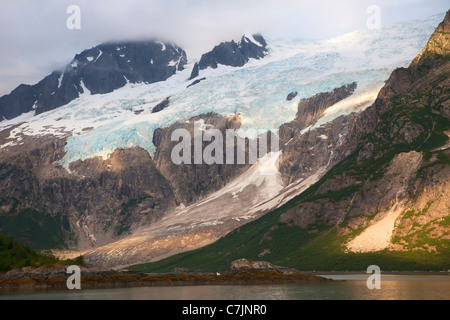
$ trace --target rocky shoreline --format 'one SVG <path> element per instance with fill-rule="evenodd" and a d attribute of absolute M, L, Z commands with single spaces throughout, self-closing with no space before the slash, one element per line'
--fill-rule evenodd
<path fill-rule="evenodd" d="M 103 270 L 89 267 L 80 267 L 81 273 L 81 289 L 88 289 L 124 287 L 188 286 L 205 285 L 256 285 L 302 283 L 318 283 L 334 281 L 320 276 L 304 274 L 296 270 L 283 267 L 274 266 L 265 262 L 251 262 L 244 259 L 233 262 L 230 272 L 220 273 L 176 269 L 173 273 L 150 274 L 128 271 Z M 49 268 L 41 268 L 37 269 L 26 267 L 18 270 L 14 270 L 0 276 L 0 291 L 5 291 L 17 289 L 67 289 L 67 280 L 71 275 L 66 272 L 66 266 L 56 266 Z"/>

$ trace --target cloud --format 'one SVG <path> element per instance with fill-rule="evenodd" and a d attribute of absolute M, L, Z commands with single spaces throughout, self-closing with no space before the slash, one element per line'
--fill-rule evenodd
<path fill-rule="evenodd" d="M 39 0 L 0 0 L 0 42 L 2 46 L 0 53 L 0 95 L 8 93 L 20 83 L 34 84 L 52 71 L 65 66 L 77 53 L 106 41 L 151 38 L 155 37 L 176 43 L 188 51 L 188 58 L 195 59 L 221 41 L 238 38 L 244 33 L 260 32 L 267 37 L 278 38 L 326 38 L 365 27 L 367 16 L 366 10 L 369 5 L 375 4 L 381 6 L 384 23 L 422 18 L 448 10 L 447 0 L 399 0 L 395 1 L 381 0 L 343 0 L 339 1 L 311 0 L 159 0 Z M 81 30 L 67 30 L 66 20 L 69 16 L 66 12 L 67 7 L 74 4 L 81 8 Z"/>

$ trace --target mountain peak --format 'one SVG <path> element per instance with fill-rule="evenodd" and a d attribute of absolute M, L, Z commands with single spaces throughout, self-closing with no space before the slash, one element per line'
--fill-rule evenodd
<path fill-rule="evenodd" d="M 241 43 L 246 42 L 248 43 L 249 41 L 253 44 L 256 44 L 257 46 L 265 48 L 267 45 L 266 41 L 265 40 L 261 34 L 251 34 L 253 35 L 244 34 L 241 39 Z"/>
<path fill-rule="evenodd" d="M 233 40 L 229 42 L 223 42 L 219 45 L 215 46 L 213 50 L 203 55 L 200 60 L 199 65 L 200 71 L 209 67 L 216 69 L 219 64 L 235 67 L 242 67 L 252 58 L 257 59 L 261 59 L 268 53 L 267 44 L 264 38 L 260 35 L 254 34 L 256 35 L 243 35 L 239 43 L 237 43 Z"/>
<path fill-rule="evenodd" d="M 441 22 L 437 29 L 437 31 L 439 31 L 450 32 L 450 10 L 448 11 L 447 12 L 443 22 Z"/>
<path fill-rule="evenodd" d="M 424 64 L 424 62 L 436 56 L 450 56 L 450 9 L 446 14 L 445 18 L 439 25 L 429 40 L 427 44 L 423 50 L 414 60 L 410 66 L 420 66 Z"/>
<path fill-rule="evenodd" d="M 38 114 L 58 108 L 78 98 L 84 93 L 97 94 L 106 94 L 123 87 L 128 83 L 153 83 L 166 80 L 178 71 L 182 71 L 187 63 L 187 58 L 184 50 L 172 44 L 152 40 L 146 41 L 104 43 L 75 55 L 74 59 L 70 62 L 62 72 L 53 72 L 34 86 L 20 86 L 9 94 L 0 98 L 0 119 L 12 119 L 24 113 L 34 110 Z"/>

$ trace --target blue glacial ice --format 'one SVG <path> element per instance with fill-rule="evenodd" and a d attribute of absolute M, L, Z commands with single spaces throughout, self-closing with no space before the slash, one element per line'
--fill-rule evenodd
<path fill-rule="evenodd" d="M 62 162 L 66 166 L 73 161 L 99 156 L 106 157 L 116 149 L 140 146 L 153 155 L 156 150 L 152 142 L 154 129 L 168 126 L 175 122 L 185 121 L 194 116 L 210 112 L 227 115 L 237 112 L 243 117 L 243 129 L 269 130 L 279 128 L 282 124 L 294 120 L 299 100 L 357 81 L 358 87 L 353 96 L 364 98 L 367 92 L 374 92 L 374 96 L 367 103 L 366 107 L 370 105 L 393 70 L 398 67 L 405 67 L 422 49 L 444 15 L 437 15 L 426 20 L 401 23 L 385 27 L 380 30 L 362 30 L 324 41 L 291 41 L 268 39 L 270 54 L 262 60 L 253 60 L 242 68 L 220 67 L 214 70 L 208 69 L 199 75 L 207 80 L 187 89 L 187 81 L 190 71 L 190 67 L 162 83 L 120 89 L 109 95 L 85 97 L 58 112 L 66 112 L 65 119 L 78 126 L 87 126 L 94 123 L 94 129 L 86 132 L 79 131 L 67 140 L 66 155 Z M 170 95 L 170 107 L 157 114 L 151 114 L 151 107 Z M 349 106 L 328 117 L 326 122 L 342 114 L 358 111 Z M 287 94 L 297 90 L 298 96 L 291 102 L 286 101 Z M 135 114 L 135 110 L 145 110 L 141 113 Z"/>

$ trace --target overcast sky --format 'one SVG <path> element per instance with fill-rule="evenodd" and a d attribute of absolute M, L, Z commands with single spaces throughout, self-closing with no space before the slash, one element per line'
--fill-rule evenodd
<path fill-rule="evenodd" d="M 368 18 L 367 9 L 370 5 L 378 5 L 381 10 L 382 25 L 403 21 L 426 18 L 432 15 L 445 12 L 449 9 L 449 0 L 257 0 L 54 0 L 0 0 L 0 96 L 8 93 L 21 83 L 34 84 L 53 71 L 61 68 L 70 62 L 77 53 L 101 43 L 113 40 L 124 40 L 155 37 L 174 42 L 186 50 L 189 58 L 199 59 L 200 55 L 222 41 L 233 39 L 239 39 L 242 34 L 259 32 L 267 37 L 278 38 L 296 38 L 323 39 L 366 27 L 366 22 Z M 81 30 L 69 30 L 66 26 L 66 22 L 70 15 L 66 13 L 68 5 L 78 5 L 81 10 Z"/>

